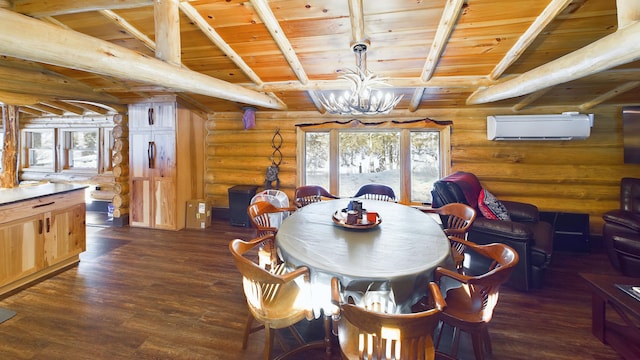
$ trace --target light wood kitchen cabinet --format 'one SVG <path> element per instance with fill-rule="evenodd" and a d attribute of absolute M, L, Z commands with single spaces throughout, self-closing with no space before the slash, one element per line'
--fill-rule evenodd
<path fill-rule="evenodd" d="M 204 118 L 177 102 L 172 101 L 155 103 L 134 104 L 129 107 L 130 165 L 130 226 L 174 230 L 185 228 L 186 201 L 202 197 L 204 170 Z"/>
<path fill-rule="evenodd" d="M 80 253 L 86 250 L 86 226 L 85 221 L 86 207 L 84 197 L 84 187 L 50 185 L 40 185 L 35 189 L 26 188 L 15 191 L 3 190 L 3 195 L 21 193 L 17 200 L 0 204 L 0 281 L 0 295 L 16 289 L 78 262 Z"/>

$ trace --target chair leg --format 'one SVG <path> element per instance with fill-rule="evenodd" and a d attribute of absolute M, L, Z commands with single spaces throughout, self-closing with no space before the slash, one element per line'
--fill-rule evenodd
<path fill-rule="evenodd" d="M 484 340 L 484 345 L 486 350 L 488 354 L 492 354 L 492 346 L 490 336 L 488 329 L 488 325 L 487 327 L 486 325 L 482 327 L 482 333 Z"/>
<path fill-rule="evenodd" d="M 437 350 L 439 348 L 443 330 L 444 328 L 444 323 L 441 321 L 439 321 L 435 329 L 434 330 L 434 345 Z"/>
<path fill-rule="evenodd" d="M 271 331 L 274 337 L 274 341 L 272 343 L 272 347 L 275 346 L 275 342 L 277 339 L 277 341 L 280 346 L 285 352 L 288 351 L 289 347 L 286 340 L 280 331 L 275 329 L 271 329 Z"/>
<path fill-rule="evenodd" d="M 265 341 L 264 356 L 264 360 L 270 360 L 271 356 L 271 351 L 273 346 L 274 340 L 275 330 L 270 328 L 270 327 L 265 325 L 265 337 L 266 337 Z"/>
<path fill-rule="evenodd" d="M 483 340 L 482 342 L 483 336 L 481 330 L 479 331 L 471 331 L 470 334 L 472 338 L 472 342 L 474 353 L 476 360 L 484 360 L 484 353 Z"/>
<path fill-rule="evenodd" d="M 298 330 L 293 326 L 291 326 L 290 325 L 289 330 L 298 343 L 299 344 L 304 344 L 305 342 Z"/>
<path fill-rule="evenodd" d="M 245 350 L 248 344 L 248 339 L 249 335 L 264 328 L 264 324 L 259 324 L 255 326 L 253 326 L 254 321 L 255 323 L 255 318 L 250 314 L 249 314 L 246 322 L 244 335 L 243 340 L 242 348 Z"/>
<path fill-rule="evenodd" d="M 460 331 L 461 330 L 456 327 L 452 327 L 453 334 L 452 339 L 451 355 L 454 357 L 457 357 L 457 353 L 459 348 L 460 336 Z"/>
<path fill-rule="evenodd" d="M 242 349 L 246 349 L 248 344 L 248 338 L 249 336 L 252 331 L 252 324 L 254 319 L 251 313 L 249 313 L 246 323 L 245 328 L 242 346 Z"/>

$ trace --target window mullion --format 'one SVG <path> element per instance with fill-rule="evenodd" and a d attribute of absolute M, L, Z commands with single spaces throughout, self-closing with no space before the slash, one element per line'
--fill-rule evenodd
<path fill-rule="evenodd" d="M 339 131 L 335 129 L 330 131 L 330 138 L 329 142 L 330 146 L 330 191 L 333 194 L 339 194 L 339 155 Z"/>
<path fill-rule="evenodd" d="M 400 133 L 400 170 L 400 191 L 399 202 L 404 203 L 410 203 L 411 199 L 411 180 L 410 173 L 411 154 L 410 131 L 407 129 L 403 129 Z"/>

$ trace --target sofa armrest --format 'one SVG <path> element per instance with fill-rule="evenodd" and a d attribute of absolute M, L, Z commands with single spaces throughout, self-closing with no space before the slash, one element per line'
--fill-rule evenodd
<path fill-rule="evenodd" d="M 640 235 L 624 234 L 614 235 L 613 238 L 614 248 L 627 253 L 636 255 L 636 256 L 640 257 Z"/>
<path fill-rule="evenodd" d="M 513 221 L 522 222 L 535 222 L 539 221 L 539 212 L 538 208 L 534 205 L 526 203 L 513 201 L 508 201 L 500 200 L 507 210 L 507 212 Z"/>
<path fill-rule="evenodd" d="M 635 232 L 640 233 L 640 215 L 635 213 L 628 212 L 623 210 L 613 210 L 603 214 L 603 218 L 606 223 L 610 223 L 618 225 L 629 229 Z"/>
<path fill-rule="evenodd" d="M 509 238 L 515 241 L 527 242 L 534 238 L 533 233 L 529 224 L 520 223 L 513 221 L 497 220 L 477 217 L 473 223 L 472 228 L 474 231 L 495 237 Z"/>
<path fill-rule="evenodd" d="M 510 276 L 508 283 L 513 288 L 526 291 L 530 289 L 531 279 L 531 248 L 532 238 L 520 238 L 508 233 L 507 228 L 511 228 L 512 225 L 519 228 L 523 225 L 507 221 L 495 220 L 477 217 L 469 233 L 469 241 L 482 245 L 492 243 L 503 243 L 512 247 L 518 254 L 519 260 Z M 474 272 L 486 265 L 482 262 L 472 255 L 469 262 L 469 271 Z M 518 234 L 523 235 L 528 232 L 518 228 Z"/>

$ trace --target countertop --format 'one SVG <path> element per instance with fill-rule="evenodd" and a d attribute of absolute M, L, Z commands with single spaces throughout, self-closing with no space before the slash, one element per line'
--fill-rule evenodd
<path fill-rule="evenodd" d="M 0 188 L 0 206 L 8 205 L 14 203 L 46 196 L 68 192 L 87 188 L 87 185 L 53 183 L 52 183 L 45 184 L 22 186 L 15 188 Z"/>

